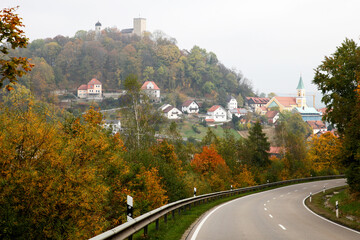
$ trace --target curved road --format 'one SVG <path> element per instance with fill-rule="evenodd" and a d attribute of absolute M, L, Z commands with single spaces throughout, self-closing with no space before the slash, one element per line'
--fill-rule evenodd
<path fill-rule="evenodd" d="M 347 184 L 344 179 L 334 179 L 293 185 L 251 195 L 237 199 L 221 205 L 209 211 L 194 227 L 187 239 L 194 240 L 203 240 L 252 239 L 256 240 L 265 239 L 284 239 L 329 240 L 335 240 L 360 239 L 360 233 L 340 226 L 323 219 L 315 215 L 311 212 L 303 205 L 303 201 L 311 192 L 314 193 L 321 191 L 323 187 L 330 188 Z"/>

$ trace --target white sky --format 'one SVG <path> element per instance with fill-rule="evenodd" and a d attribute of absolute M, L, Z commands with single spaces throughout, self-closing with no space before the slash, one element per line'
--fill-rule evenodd
<path fill-rule="evenodd" d="M 94 25 L 99 19 L 103 28 L 116 26 L 120 29 L 132 27 L 133 18 L 140 16 L 147 19 L 147 31 L 159 30 L 176 39 L 180 48 L 189 50 L 195 45 L 215 53 L 224 65 L 242 72 L 246 77 L 252 81 L 254 89 L 264 93 L 275 92 L 279 94 L 294 93 L 301 73 L 307 92 L 316 92 L 316 87 L 311 83 L 314 76 L 314 68 L 320 65 L 325 56 L 331 55 L 346 37 L 359 42 L 360 28 L 360 0 L 206 0 L 183 0 L 179 1 L 167 0 L 70 0 L 0 0 L 0 9 L 20 5 L 17 12 L 23 19 L 25 26 L 25 34 L 32 40 L 40 38 L 54 37 L 60 35 L 73 37 L 77 30 L 87 30 L 94 29 Z"/>

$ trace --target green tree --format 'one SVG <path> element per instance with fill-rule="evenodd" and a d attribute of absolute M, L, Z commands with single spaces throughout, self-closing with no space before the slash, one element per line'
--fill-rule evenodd
<path fill-rule="evenodd" d="M 321 65 L 316 68 L 315 73 L 314 82 L 322 92 L 323 96 L 322 101 L 326 104 L 327 110 L 324 119 L 336 126 L 340 135 L 344 140 L 343 144 L 345 150 L 342 156 L 342 161 L 347 168 L 346 177 L 351 190 L 358 193 L 360 192 L 360 132 L 359 128 L 360 120 L 360 98 L 357 91 L 360 81 L 360 49 L 357 45 L 354 40 L 346 39 L 336 50 L 331 56 L 325 58 Z"/>
<path fill-rule="evenodd" d="M 13 49 L 20 48 L 24 48 L 28 45 L 28 40 L 21 29 L 21 27 L 25 27 L 22 23 L 22 19 L 16 14 L 13 12 L 18 8 L 6 8 L 0 11 L 0 42 L 3 46 L 0 46 L 0 89 L 3 85 L 5 80 L 7 80 L 11 83 L 16 83 L 18 77 L 23 76 L 26 72 L 30 71 L 33 66 L 26 57 L 9 57 L 9 46 Z M 6 90 L 11 90 L 12 86 L 10 84 L 6 84 Z"/>
<path fill-rule="evenodd" d="M 250 164 L 254 166 L 261 167 L 266 167 L 270 164 L 269 155 L 268 151 L 270 150 L 270 144 L 267 139 L 267 138 L 264 132 L 263 134 L 262 128 L 259 121 L 257 121 L 249 131 L 249 136 L 246 141 L 246 145 L 248 148 L 249 153 L 250 157 Z"/>

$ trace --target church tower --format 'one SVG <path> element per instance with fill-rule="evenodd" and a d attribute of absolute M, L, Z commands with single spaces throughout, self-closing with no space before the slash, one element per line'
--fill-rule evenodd
<path fill-rule="evenodd" d="M 300 76 L 300 78 L 297 88 L 297 95 L 296 99 L 297 107 L 302 107 L 300 108 L 307 107 L 306 102 L 305 92 L 305 88 L 302 80 L 302 76 Z"/>

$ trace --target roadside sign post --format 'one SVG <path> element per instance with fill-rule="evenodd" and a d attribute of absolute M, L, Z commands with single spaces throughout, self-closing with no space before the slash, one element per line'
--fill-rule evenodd
<path fill-rule="evenodd" d="M 336 207 L 335 205 L 336 211 L 336 217 L 339 218 L 339 211 L 338 207 L 339 209 L 338 201 L 336 201 Z"/>
<path fill-rule="evenodd" d="M 127 220 L 128 222 L 132 220 L 133 220 L 133 198 L 131 196 L 127 195 Z"/>
<path fill-rule="evenodd" d="M 310 199 L 309 199 L 311 203 L 312 199 L 312 193 L 310 191 Z"/>
<path fill-rule="evenodd" d="M 196 197 L 196 190 L 197 190 L 195 186 L 194 188 L 194 197 Z"/>

